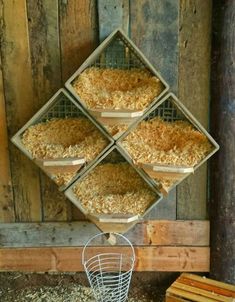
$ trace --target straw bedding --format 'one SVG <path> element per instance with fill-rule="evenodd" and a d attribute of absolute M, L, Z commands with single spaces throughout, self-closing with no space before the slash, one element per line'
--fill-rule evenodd
<path fill-rule="evenodd" d="M 50 159 L 63 158 L 84 157 L 88 162 L 94 159 L 107 145 L 107 140 L 91 122 L 86 118 L 81 117 L 77 118 L 67 118 L 63 119 L 59 118 L 54 119 L 31 126 L 25 131 L 22 137 L 22 142 L 27 150 L 31 153 L 32 157 L 36 159 Z M 56 175 L 55 176 L 55 181 L 60 185 L 68 183 L 74 175 L 74 173 L 61 173 Z"/>
<path fill-rule="evenodd" d="M 164 87 L 160 80 L 155 76 L 152 75 L 148 70 L 140 69 L 123 70 L 119 69 L 103 69 L 92 67 L 83 71 L 73 83 L 73 87 L 79 96 L 86 104 L 89 109 L 95 108 L 98 109 L 121 109 L 142 110 L 146 108 L 153 100 L 157 96 L 163 91 Z"/>
<path fill-rule="evenodd" d="M 156 199 L 156 195 L 148 186 L 145 182 L 131 166 L 127 163 L 105 163 L 97 166 L 83 179 L 74 186 L 73 190 L 79 200 L 80 200 L 81 204 L 90 214 L 94 213 L 99 214 L 143 214 L 148 206 Z"/>

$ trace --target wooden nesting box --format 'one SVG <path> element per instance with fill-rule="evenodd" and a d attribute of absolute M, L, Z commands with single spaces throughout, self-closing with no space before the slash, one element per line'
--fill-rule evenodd
<path fill-rule="evenodd" d="M 26 156 L 32 160 L 52 179 L 58 184 L 62 191 L 73 181 L 88 168 L 92 165 L 95 160 L 100 156 L 112 145 L 113 141 L 106 133 L 96 122 L 93 118 L 88 115 L 85 111 L 64 89 L 60 89 L 19 131 L 13 136 L 12 141 Z M 94 137 L 101 144 L 94 143 L 92 139 Z M 89 148 L 90 151 L 89 158 L 87 153 Z M 90 141 L 90 146 L 85 145 Z M 96 148 L 96 150 L 91 150 L 91 148 Z"/>
<path fill-rule="evenodd" d="M 112 136 L 116 139 L 135 121 L 141 116 L 158 100 L 168 91 L 169 87 L 162 77 L 148 61 L 146 58 L 134 44 L 124 33 L 120 28 L 105 39 L 72 76 L 68 80 L 65 85 L 66 87 L 74 96 L 106 129 Z M 145 97 L 147 98 L 144 104 L 138 105 Z M 147 91 L 152 90 L 150 94 L 146 96 Z M 94 97 L 94 103 L 90 102 Z M 151 87 L 146 85 L 152 85 Z"/>
<path fill-rule="evenodd" d="M 177 185 L 184 179 L 192 173 L 208 159 L 219 149 L 218 145 L 210 135 L 187 109 L 177 98 L 174 94 L 169 93 L 158 102 L 123 134 L 118 140 L 117 144 L 121 147 L 126 154 L 133 162 L 136 165 L 149 176 L 160 191 L 165 195 L 173 188 Z"/>
<path fill-rule="evenodd" d="M 181 302 L 185 301 L 204 302 L 235 302 L 235 286 L 216 281 L 211 279 L 199 276 L 192 274 L 184 273 L 166 290 L 166 297 L 165 302 Z"/>
<path fill-rule="evenodd" d="M 135 224 L 146 214 L 151 210 L 153 206 L 161 200 L 161 196 L 141 171 L 139 171 L 130 163 L 127 160 L 117 146 L 113 146 L 101 157 L 97 160 L 95 164 L 80 177 L 65 191 L 65 195 L 92 221 L 103 231 L 124 233 Z"/>

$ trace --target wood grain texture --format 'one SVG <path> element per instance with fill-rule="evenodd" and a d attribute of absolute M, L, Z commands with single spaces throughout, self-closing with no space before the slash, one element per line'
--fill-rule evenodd
<path fill-rule="evenodd" d="M 59 0 L 60 10 L 60 29 L 61 51 L 61 56 L 62 78 L 64 82 L 74 73 L 83 62 L 92 52 L 97 46 L 98 40 L 98 31 L 97 12 L 96 1 L 92 0 L 81 1 L 73 0 L 65 1 Z"/>
<path fill-rule="evenodd" d="M 5 100 L 3 82 L 2 72 L 1 55 L 0 56 L 0 143 L 0 184 L 0 222 L 14 222 L 15 220 L 14 205 L 12 187 L 10 164 L 8 145 L 7 123 L 6 119 Z"/>
<path fill-rule="evenodd" d="M 54 246 L 84 246 L 87 241 L 93 236 L 99 232 L 98 228 L 91 222 L 84 222 L 62 223 L 56 222 L 58 223 L 13 223 L 15 224 L 8 223 L 0 224 L 0 247 L 31 247 Z M 133 245 L 144 246 L 150 245 L 165 246 L 209 246 L 209 221 L 163 221 L 165 220 L 154 221 L 150 220 L 142 223 L 138 223 L 135 227 L 126 233 L 125 236 L 131 241 Z M 103 241 L 98 244 L 106 244 Z"/>
<path fill-rule="evenodd" d="M 129 0 L 98 0 L 98 6 L 99 28 L 99 38 L 101 43 L 110 33 L 118 28 L 121 28 L 127 35 L 129 31 Z"/>
<path fill-rule="evenodd" d="M 223 281 L 230 283 L 235 283 L 235 188 L 235 162 L 234 158 L 235 150 L 235 51 L 235 1 L 213 1 L 213 31 L 212 54 L 212 76 L 211 89 L 212 94 L 211 113 L 211 127 L 215 138 L 220 145 L 220 150 L 213 160 L 210 169 L 211 180 L 210 185 L 210 216 L 212 228 L 211 241 L 212 250 L 211 269 L 211 277 Z M 218 261 L 222 264 L 217 266 Z"/>
<path fill-rule="evenodd" d="M 61 76 L 59 30 L 58 1 L 54 0 L 39 1 L 31 0 L 26 3 L 27 5 L 29 36 L 31 58 L 33 91 L 35 108 L 36 106 L 38 111 L 61 86 Z M 71 206 L 62 193 L 58 191 L 58 187 L 42 172 L 40 173 L 41 183 L 41 197 L 43 213 L 43 221 L 65 221 L 70 218 L 69 215 Z"/>
<path fill-rule="evenodd" d="M 65 82 L 78 68 L 97 46 L 98 42 L 98 32 L 97 9 L 95 0 L 79 1 L 74 0 L 66 1 L 59 0 L 60 29 L 60 38 L 61 58 L 62 78 L 62 82 Z M 71 205 L 71 219 L 76 220 L 86 220 L 85 216 L 73 205 Z"/>
<path fill-rule="evenodd" d="M 130 35 L 132 40 L 140 49 L 168 83 L 173 91 L 177 93 L 178 81 L 178 34 L 179 28 L 178 24 L 179 14 L 179 1 L 162 1 L 141 0 L 139 1 L 130 1 Z M 175 189 L 170 192 L 168 197 L 163 199 L 151 212 L 146 218 L 151 219 L 161 218 L 162 219 L 176 219 L 176 191 Z"/>
<path fill-rule="evenodd" d="M 30 53 L 28 41 L 27 14 L 25 1 L 22 0 L 18 1 L 9 0 L 1 3 L 2 12 L 1 21 L 3 28 L 1 49 L 2 53 L 3 75 L 4 80 L 7 114 L 7 118 L 9 129 L 9 136 L 12 136 L 21 127 L 25 124 L 35 111 L 33 99 L 32 79 L 30 59 Z M 10 156 L 14 197 L 16 216 L 16 220 L 21 221 L 41 221 L 41 211 L 40 186 L 38 168 L 23 155 L 10 143 Z"/>
<path fill-rule="evenodd" d="M 52 248 L 14 248 L 10 249 L 8 248 L 0 249 L 0 271 L 11 271 L 34 272 L 74 272 L 83 271 L 81 260 L 82 247 L 74 247 Z M 182 271 L 205 272 L 209 271 L 209 247 L 135 247 L 136 258 L 135 271 Z M 87 253 L 86 255 L 88 259 L 93 256 L 100 253 L 121 253 L 128 254 L 131 252 L 129 247 L 97 247 L 93 248 L 91 247 L 87 249 Z"/>
<path fill-rule="evenodd" d="M 207 128 L 208 120 L 209 97 L 210 65 L 211 21 L 212 1 L 203 1 L 189 0 L 191 1 L 182 0 L 180 3 L 180 17 L 179 21 L 180 25 L 179 38 L 179 85 L 178 89 L 179 98 L 183 104 L 187 107 L 203 126 Z M 177 187 L 177 219 L 205 219 L 207 216 L 207 169 L 205 164 L 198 170 Z"/>

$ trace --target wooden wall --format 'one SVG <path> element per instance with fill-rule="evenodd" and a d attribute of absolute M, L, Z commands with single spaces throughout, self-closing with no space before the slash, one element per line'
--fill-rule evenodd
<path fill-rule="evenodd" d="M 56 91 L 83 61 L 110 32 L 117 27 L 122 27 L 169 83 L 172 89 L 206 128 L 208 123 L 209 97 L 209 76 L 211 21 L 211 1 L 197 0 L 129 0 L 17 0 L 2 0 L 0 4 L 0 27 L 1 37 L 0 78 L 0 223 L 26 222 L 71 221 L 84 219 L 81 213 L 59 192 L 54 184 L 9 141 L 13 135 Z M 206 207 L 207 193 L 207 181 L 206 164 L 175 190 L 150 213 L 147 219 L 205 219 L 207 215 Z"/>

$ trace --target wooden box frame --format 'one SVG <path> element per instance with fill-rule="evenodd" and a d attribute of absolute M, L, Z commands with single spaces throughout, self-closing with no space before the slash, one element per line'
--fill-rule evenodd
<path fill-rule="evenodd" d="M 157 76 L 165 88 L 163 90 L 158 96 L 154 98 L 149 106 L 144 109 L 142 115 L 146 112 L 160 99 L 166 94 L 169 89 L 169 85 L 167 83 L 139 49 L 137 47 L 125 34 L 121 29 L 117 29 L 106 38 L 95 50 L 77 70 L 70 78 L 66 81 L 65 86 L 76 99 L 80 103 L 81 103 L 86 110 L 89 110 L 89 112 L 93 117 L 97 119 L 97 115 L 93 111 L 88 109 L 85 103 L 79 96 L 73 87 L 72 82 L 87 68 L 93 66 L 97 66 L 96 60 L 99 60 L 98 66 L 104 64 L 105 67 L 109 67 L 113 68 L 117 67 L 122 68 L 122 64 L 125 66 L 131 63 L 130 62 L 126 63 L 122 63 L 118 62 L 118 57 L 116 63 L 107 63 L 106 58 L 102 58 L 102 55 L 106 48 L 116 39 L 120 39 L 126 46 L 129 50 L 139 61 L 141 66 L 147 69 L 155 76 Z M 119 123 L 120 119 L 128 120 L 131 125 L 134 121 L 138 120 L 138 116 L 133 118 L 131 115 L 133 113 L 127 111 L 122 116 L 117 117 L 117 123 Z M 128 60 L 129 58 L 124 57 L 122 60 Z M 105 63 L 101 63 L 102 59 Z M 103 124 L 100 122 L 104 128 Z M 117 138 L 114 136 L 115 140 Z"/>
<path fill-rule="evenodd" d="M 83 174 L 85 170 L 89 168 L 94 162 L 112 146 L 113 142 L 112 138 L 109 136 L 107 134 L 103 129 L 79 104 L 70 96 L 66 90 L 62 88 L 57 91 L 52 97 L 22 128 L 12 137 L 11 141 L 31 160 L 38 166 L 53 180 L 53 176 L 41 167 L 38 161 L 32 157 L 31 153 L 26 149 L 21 140 L 21 136 L 27 128 L 44 120 L 46 120 L 45 115 L 55 106 L 57 102 L 61 101 L 62 97 L 69 101 L 72 105 L 77 110 L 77 114 L 80 113 L 85 117 L 89 119 L 104 136 L 109 143 L 107 145 L 97 157 L 88 163 L 84 165 L 84 167 L 79 170 L 74 178 L 66 185 L 60 186 L 59 189 L 61 191 L 65 190 L 79 175 Z"/>
<path fill-rule="evenodd" d="M 115 231 L 122 232 L 126 232 L 129 228 L 133 226 L 142 219 L 145 215 L 149 213 L 154 206 L 162 199 L 162 195 L 158 192 L 152 183 L 145 175 L 143 172 L 135 167 L 123 151 L 118 146 L 114 145 L 104 154 L 88 169 L 68 188 L 65 192 L 66 197 L 86 216 L 97 225 L 100 229 L 104 231 L 108 226 L 109 232 Z M 79 200 L 75 195 L 73 191 L 73 187 L 84 178 L 102 161 L 114 150 L 118 151 L 118 152 L 132 167 L 149 186 L 154 192 L 158 198 L 145 212 L 143 215 L 117 215 L 113 214 L 103 215 L 89 214 L 87 210 L 82 207 Z"/>
<path fill-rule="evenodd" d="M 192 124 L 195 128 L 206 136 L 214 148 L 206 157 L 193 168 L 193 172 L 209 159 L 214 153 L 218 151 L 219 146 L 216 142 L 203 126 L 199 122 L 192 114 L 179 100 L 173 93 L 168 93 L 147 112 L 133 124 L 127 129 L 125 133 L 123 133 L 117 141 L 117 145 L 122 149 L 123 153 L 125 153 L 128 159 L 134 164 L 132 157 L 122 144 L 122 140 L 127 137 L 129 133 L 139 125 L 142 121 L 147 119 L 151 119 L 157 116 L 162 117 L 168 121 L 182 120 L 186 120 Z M 155 180 L 146 173 L 142 167 L 138 166 L 138 168 L 144 173 L 147 178 L 151 179 L 152 183 L 165 195 L 166 195 L 187 177 L 190 175 L 186 172 L 184 177 L 174 183 L 167 192 L 160 187 Z M 168 101 L 172 104 L 172 108 L 164 109 L 164 102 L 166 102 Z M 162 112 L 164 113 L 159 113 L 159 111 Z M 162 104 L 162 108 L 160 107 Z"/>

